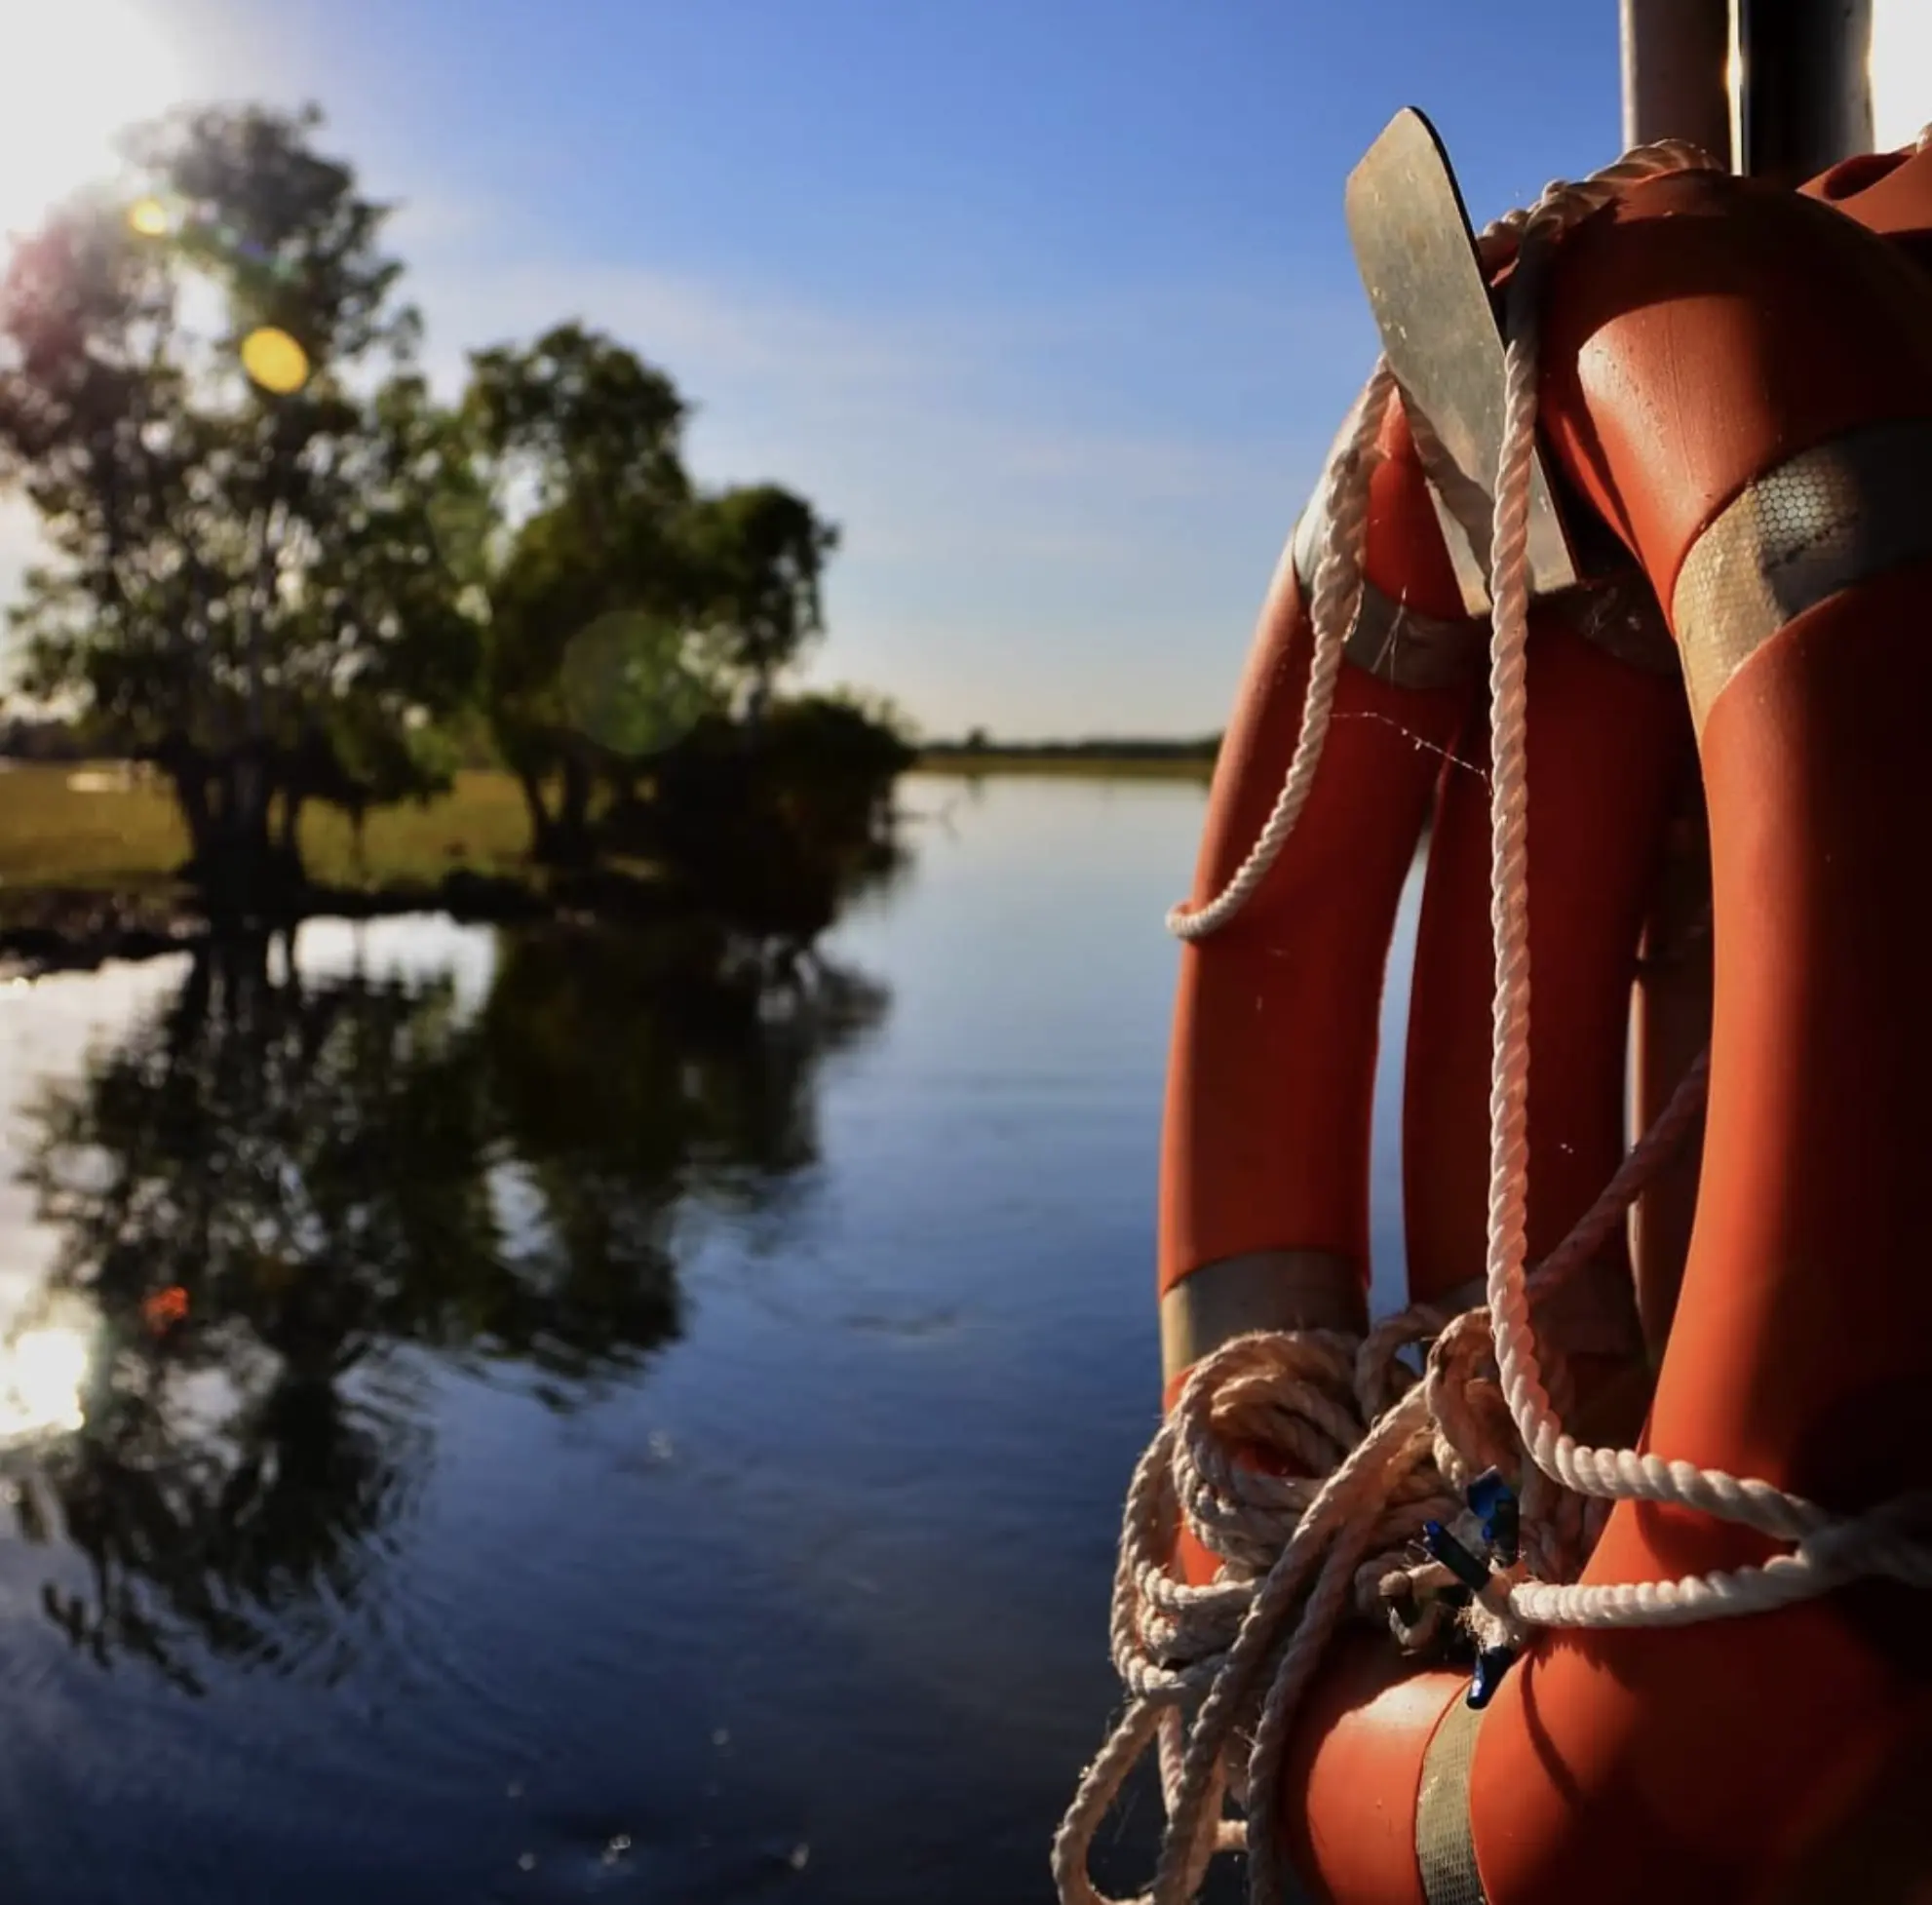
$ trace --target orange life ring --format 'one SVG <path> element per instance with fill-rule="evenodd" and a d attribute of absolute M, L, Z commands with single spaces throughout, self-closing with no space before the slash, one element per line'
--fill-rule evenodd
<path fill-rule="evenodd" d="M 1641 564 L 1679 643 L 1710 818 L 1717 963 L 1710 1103 L 1693 1239 L 1649 1405 L 1643 1447 L 1858 1513 L 1925 1486 L 1932 1430 L 1932 1208 L 1922 1182 L 1932 1022 L 1911 849 L 1932 830 L 1924 735 L 1932 686 L 1932 151 L 1837 168 L 1801 196 L 1705 172 L 1646 182 L 1563 237 L 1542 302 L 1541 419 L 1561 474 Z M 1333 1901 L 1795 1900 L 1831 1858 L 1863 1860 L 1857 1897 L 1932 1897 L 1932 1854 L 1912 1848 L 1896 1791 L 1932 1758 L 1932 1637 L 1907 1589 L 1871 1584 L 1709 1625 L 1545 1633 L 1478 1717 L 1459 1672 L 1415 1671 L 1372 1636 L 1341 1646 L 1297 1716 L 1281 1810 L 1302 1878 Z M 1298 827 L 1246 915 L 1184 954 L 1162 1176 L 1161 1286 L 1170 1398 L 1187 1366 L 1234 1330 L 1350 1323 L 1366 1273 L 1369 1105 L 1382 965 L 1400 885 L 1440 766 L 1374 719 L 1337 726 Z M 1530 1252 L 1550 1247 L 1601 1186 L 1619 1151 L 1632 966 L 1683 739 L 1683 693 L 1580 641 L 1554 604 L 1537 611 L 1528 648 L 1533 811 Z M 1408 1070 L 1406 1192 L 1412 1296 L 1435 1298 L 1482 1264 L 1489 969 L 1481 797 L 1452 769 L 1442 791 L 1418 949 Z M 1195 902 L 1225 883 L 1264 817 L 1294 738 L 1308 636 L 1297 584 L 1279 578 L 1217 776 Z M 1610 1514 L 1584 1581 L 1649 1581 L 1761 1564 L 1776 1550 L 1765 1536 L 1687 1510 L 1622 1500 Z M 1457 608 L 1417 468 L 1393 423 L 1368 572 L 1410 574 L 1412 600 L 1452 622 Z M 1466 691 L 1406 691 L 1347 674 L 1336 695 L 1478 768 Z M 1233 1263 L 1232 1298 L 1215 1299 L 1216 1265 Z"/>
<path fill-rule="evenodd" d="M 1543 416 L 1564 471 L 1637 556 L 1672 613 L 1695 715 L 1711 828 L 1717 966 L 1710 1101 L 1695 1233 L 1645 1434 L 1669 1457 L 1758 1478 L 1852 1514 L 1923 1486 L 1932 1415 L 1932 1225 L 1919 1171 L 1932 1010 L 1914 951 L 1920 900 L 1899 849 L 1932 820 L 1921 716 L 1932 695 L 1932 286 L 1895 250 L 1802 198 L 1701 174 L 1647 184 L 1566 238 L 1544 303 Z M 1469 1788 L 1475 1853 L 1490 1900 L 1763 1897 L 1850 1799 L 1853 1782 L 1924 1721 L 1931 1656 L 1912 1596 L 1882 1584 L 1707 1627 L 1559 1636 L 1505 1684 L 1478 1736 Z M 1773 1549 L 1762 1537 L 1699 1515 L 1622 1502 L 1611 1515 L 1585 1579 L 1644 1580 L 1758 1563 Z M 1897 168 L 1893 190 L 1928 189 L 1931 154 Z"/>
<path fill-rule="evenodd" d="M 1166 1104 L 1159 1220 L 1159 1286 L 1165 1373 L 1171 1388 L 1207 1350 L 1244 1331 L 1322 1322 L 1360 1328 L 1369 1279 L 1370 1135 L 1381 986 L 1398 905 L 1440 774 L 1472 708 L 1481 656 L 1480 626 L 1466 617 L 1401 406 L 1388 407 L 1377 441 L 1381 459 L 1370 479 L 1363 607 L 1336 683 L 1331 728 L 1315 786 L 1293 833 L 1243 911 L 1212 938 L 1182 948 Z M 1264 823 L 1294 748 L 1313 652 L 1309 601 L 1318 500 L 1285 553 L 1269 594 L 1216 771 L 1193 896 L 1202 905 L 1226 886 Z M 1307 930 L 1309 911 L 1320 908 L 1321 930 Z"/>

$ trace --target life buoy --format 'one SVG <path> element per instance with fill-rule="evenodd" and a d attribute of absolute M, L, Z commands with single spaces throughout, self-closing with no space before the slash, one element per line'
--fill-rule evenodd
<path fill-rule="evenodd" d="M 1543 304 L 1545 432 L 1566 476 L 1637 556 L 1671 611 L 1698 733 L 1711 832 L 1716 988 L 1709 1108 L 1695 1232 L 1647 1426 L 1646 1445 L 1672 1458 L 1763 1481 L 1850 1516 L 1926 1487 L 1932 1413 L 1932 1212 L 1921 1182 L 1925 1078 L 1932 1073 L 1932 998 L 1919 976 L 1922 906 L 1908 848 L 1932 821 L 1922 716 L 1932 685 L 1932 284 L 1896 251 L 1807 200 L 1716 175 L 1692 175 L 1642 185 L 1564 239 Z M 1881 1583 L 1726 1622 L 1554 1636 L 1509 1680 L 1483 1721 L 1470 1767 L 1469 1810 L 1476 1865 L 1492 1905 L 1554 1896 L 1575 1900 L 1762 1897 L 1850 1801 L 1862 1775 L 1924 1723 L 1931 1657 L 1920 1609 L 1906 1589 Z M 1776 1545 L 1751 1531 L 1683 1510 L 1621 1502 L 1610 1516 L 1585 1582 L 1662 1580 L 1764 1562 Z M 1932 180 L 1932 155 L 1894 168 L 1894 192 Z"/>
<path fill-rule="evenodd" d="M 1544 303 L 1545 428 L 1566 476 L 1627 541 L 1671 606 L 1695 714 L 1711 822 L 1718 985 L 1709 1119 L 1695 1238 L 1647 1427 L 1647 1445 L 1709 1468 L 1753 1475 L 1850 1513 L 1923 1485 L 1932 1391 L 1932 1298 L 1920 1270 L 1928 1219 L 1913 1176 L 1932 1017 L 1912 976 L 1918 900 L 1896 854 L 1932 816 L 1919 758 L 1932 558 L 1932 302 L 1894 254 L 1786 196 L 1705 174 L 1648 183 L 1566 238 Z M 1555 1635 L 1519 1667 L 1478 1723 L 1441 1682 L 1390 1691 L 1309 1724 L 1295 1832 L 1333 1897 L 1431 1896 L 1423 1881 L 1448 1882 L 1455 1832 L 1489 1901 L 1766 1897 L 1883 1763 L 1925 1737 L 1927 1653 L 1898 1591 L 1875 1588 L 1709 1626 Z M 1665 1579 L 1763 1561 L 1773 1545 L 1749 1532 L 1683 1511 L 1623 1503 L 1610 1516 L 1585 1582 Z M 1443 1870 L 1367 1874 L 1347 1864 L 1348 1819 L 1390 1789 L 1415 1794 L 1418 1841 Z"/>
<path fill-rule="evenodd" d="M 1537 611 L 1526 654 L 1533 844 L 1527 1250 L 1539 1255 L 1575 1221 L 1618 1154 L 1631 966 L 1670 811 L 1687 707 L 1709 812 L 1717 975 L 1709 1099 L 1694 1231 L 1641 1445 L 1709 1478 L 1753 1477 L 1766 1533 L 1662 1499 L 1615 1501 L 1579 1589 L 1629 1608 L 1640 1584 L 1761 1570 L 1801 1533 L 1814 1536 L 1808 1598 L 1697 1624 L 1546 1629 L 1480 1709 L 1465 1672 L 1414 1669 L 1372 1634 L 1340 1645 L 1294 1713 L 1278 1798 L 1263 1797 L 1305 1882 L 1340 1904 L 1919 1897 L 1932 1864 L 1899 1796 L 1932 1760 L 1932 1642 L 1913 1586 L 1834 1583 L 1831 1541 L 1860 1537 L 1856 1567 L 1932 1586 L 1923 1520 L 1849 1520 L 1923 1497 L 1932 1469 L 1932 1207 L 1921 1186 L 1932 1031 L 1913 849 L 1932 830 L 1924 712 L 1932 703 L 1932 151 L 1836 169 L 1800 196 L 1700 171 L 1637 184 L 1561 237 L 1541 284 L 1540 421 L 1565 482 L 1619 537 L 1667 609 L 1688 695 L 1581 642 L 1554 603 Z M 1290 836 L 1261 923 L 1185 952 L 1163 1186 L 1163 1307 L 1220 1260 L 1316 1261 L 1362 1274 L 1375 987 L 1408 846 L 1430 789 L 1359 759 L 1357 778 L 1307 794 L 1329 832 L 1310 846 Z M 1480 1147 L 1490 995 L 1480 800 L 1451 773 L 1442 792 L 1418 950 L 1408 1072 L 1406 1197 L 1413 1297 L 1442 1297 L 1483 1257 L 1488 1155 Z M 1216 795 L 1195 900 L 1205 905 L 1235 871 L 1286 762 L 1300 690 L 1282 685 L 1293 605 L 1266 622 Z M 1220 1316 L 1242 1330 L 1347 1323 L 1333 1305 L 1310 1319 L 1280 1298 Z M 1482 768 L 1446 700 L 1435 743 Z M 1804 1892 L 1837 1859 L 1859 1870 L 1853 1891 Z M 1295 1013 L 1273 1017 L 1272 968 L 1292 964 Z M 1341 815 L 1357 808 L 1382 817 L 1355 858 Z M 1435 561 L 1434 525 L 1414 509 L 1411 561 Z M 1207 1328 L 1174 1338 L 1188 1362 L 1215 1345 Z M 1169 1399 L 1185 1366 L 1170 1345 Z"/>

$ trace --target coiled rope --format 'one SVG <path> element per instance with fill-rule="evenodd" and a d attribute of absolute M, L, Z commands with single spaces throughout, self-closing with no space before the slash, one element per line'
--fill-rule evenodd
<path fill-rule="evenodd" d="M 1136 1470 L 1127 1497 L 1111 1617 L 1112 1654 L 1130 1704 L 1081 1782 L 1054 1845 L 1053 1865 L 1062 1905 L 1109 1905 L 1087 1875 L 1092 1841 L 1135 1763 L 1156 1743 L 1168 1820 L 1151 1886 L 1135 1905 L 1182 1905 L 1196 1895 L 1216 1851 L 1246 1849 L 1254 1905 L 1280 1896 L 1277 1816 L 1282 1753 L 1298 1704 L 1343 1617 L 1382 1614 L 1407 1648 L 1427 1646 L 1443 1626 L 1442 1568 L 1409 1564 L 1409 1545 L 1428 1520 L 1466 1527 L 1460 1493 L 1484 1469 L 1500 1471 L 1521 1493 L 1522 1551 L 1455 1619 L 1479 1646 L 1520 1646 L 1533 1627 L 1678 1625 L 1777 1608 L 1872 1575 L 1932 1587 L 1926 1502 L 1914 1497 L 1848 1521 L 1766 1483 L 1630 1450 L 1582 1446 L 1563 1427 L 1564 1365 L 1535 1342 L 1528 1297 L 1589 1261 L 1695 1124 L 1704 1105 L 1708 1051 L 1564 1244 L 1530 1275 L 1526 1266 L 1529 1007 L 1526 749 L 1527 519 L 1536 424 L 1537 293 L 1550 246 L 1563 232 L 1645 179 L 1720 166 L 1698 147 L 1669 140 L 1636 148 L 1581 183 L 1549 185 L 1534 206 L 1497 220 L 1478 241 L 1490 273 L 1515 259 L 1505 306 L 1505 423 L 1494 495 L 1491 548 L 1491 918 L 1495 955 L 1487 1259 L 1480 1309 L 1410 1307 L 1356 1342 L 1329 1332 L 1269 1333 L 1236 1339 L 1198 1365 Z M 1380 361 L 1322 486 L 1325 537 L 1309 603 L 1314 651 L 1295 749 L 1278 797 L 1253 847 L 1221 892 L 1198 909 L 1175 908 L 1167 925 L 1181 940 L 1201 940 L 1228 923 L 1263 881 L 1299 817 L 1318 769 L 1346 638 L 1361 602 L 1372 456 L 1396 381 Z M 1632 1499 L 1686 1506 L 1796 1545 L 1760 1566 L 1666 1581 L 1582 1585 L 1576 1579 L 1612 1503 Z M 1212 1584 L 1190 1587 L 1172 1571 L 1182 1527 L 1221 1561 Z M 1412 1378 L 1399 1353 L 1428 1343 L 1423 1374 Z M 1222 1816 L 1228 1794 L 1246 1802 L 1244 1821 Z"/>

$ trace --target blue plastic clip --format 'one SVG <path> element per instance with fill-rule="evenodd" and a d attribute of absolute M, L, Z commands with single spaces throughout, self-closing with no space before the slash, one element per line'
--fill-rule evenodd
<path fill-rule="evenodd" d="M 1423 1540 L 1433 1558 L 1450 1570 L 1462 1583 L 1474 1592 L 1480 1593 L 1488 1584 L 1491 1572 L 1488 1565 L 1472 1554 L 1439 1522 L 1431 1520 L 1424 1524 Z"/>
<path fill-rule="evenodd" d="M 1488 1705 L 1516 1657 L 1515 1651 L 1505 1646 L 1480 1651 L 1466 1703 L 1471 1709 L 1482 1709 Z"/>
<path fill-rule="evenodd" d="M 1520 1542 L 1520 1523 L 1517 1497 L 1497 1470 L 1491 1468 L 1470 1484 L 1466 1497 L 1469 1509 L 1481 1519 L 1485 1536 L 1497 1560 L 1504 1567 L 1513 1566 L 1518 1558 Z"/>

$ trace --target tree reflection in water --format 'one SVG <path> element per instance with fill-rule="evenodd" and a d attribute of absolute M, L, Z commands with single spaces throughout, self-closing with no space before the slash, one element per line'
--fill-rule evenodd
<path fill-rule="evenodd" d="M 15 1516 L 27 1539 L 70 1544 L 89 1564 L 86 1591 L 44 1590 L 49 1615 L 98 1661 L 138 1655 L 184 1689 L 199 1690 L 198 1656 L 333 1676 L 350 1664 L 355 1608 L 431 1462 L 433 1373 L 422 1357 L 530 1369 L 550 1405 L 564 1408 L 676 1336 L 680 1318 L 672 1226 L 686 1197 L 756 1207 L 817 1154 L 814 1091 L 819 1061 L 876 1023 L 886 1003 L 879 988 L 816 959 L 776 983 L 713 935 L 555 932 L 505 939 L 486 1003 L 466 1015 L 450 983 L 350 977 L 304 981 L 264 942 L 225 945 L 198 960 L 169 1004 L 32 1108 L 35 1141 L 21 1174 L 62 1240 L 28 1328 L 86 1304 L 95 1338 L 81 1427 L 13 1452 Z"/>

